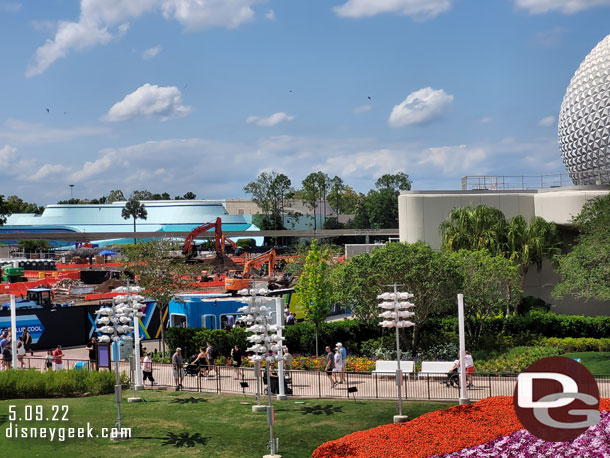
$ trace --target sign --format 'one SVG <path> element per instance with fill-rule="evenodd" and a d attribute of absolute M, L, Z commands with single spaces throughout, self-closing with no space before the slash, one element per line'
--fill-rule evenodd
<path fill-rule="evenodd" d="M 573 440 L 600 421 L 599 402 L 599 390 L 595 379 L 586 367 L 570 358 L 560 357 L 541 358 L 519 374 L 513 398 L 515 411 L 522 425 L 533 435 L 542 440 L 556 442 Z"/>
<path fill-rule="evenodd" d="M 42 323 L 36 315 L 16 315 L 17 339 L 23 332 L 23 330 L 27 328 L 32 338 L 32 344 L 37 344 L 45 329 Z M 10 315 L 6 317 L 0 317 L 0 328 L 8 328 L 11 326 L 10 319 L 11 321 Z"/>

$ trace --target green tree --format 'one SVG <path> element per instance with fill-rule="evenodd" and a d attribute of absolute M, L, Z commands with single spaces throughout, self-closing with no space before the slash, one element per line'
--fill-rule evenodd
<path fill-rule="evenodd" d="M 498 209 L 484 205 L 475 206 L 470 206 L 454 208 L 449 214 L 449 218 L 441 223 L 439 227 L 442 237 L 442 248 L 451 251 L 457 251 L 463 249 L 475 251 L 485 249 L 494 255 L 504 253 L 504 247 L 507 224 L 504 214 Z"/>
<path fill-rule="evenodd" d="M 110 204 L 119 201 L 125 201 L 127 200 L 121 190 L 111 190 L 109 194 L 106 198 L 106 202 Z"/>
<path fill-rule="evenodd" d="M 558 231 L 556 225 L 547 221 L 540 217 L 533 218 L 528 224 L 521 215 L 517 215 L 510 220 L 506 229 L 506 236 L 505 255 L 512 261 L 519 265 L 521 274 L 520 286 L 522 290 L 525 285 L 525 279 L 531 265 L 535 264 L 539 270 L 541 269 L 544 258 L 551 259 L 560 254 L 560 241 Z"/>
<path fill-rule="evenodd" d="M 587 300 L 610 300 L 610 196 L 590 200 L 584 205 L 580 213 L 574 220 L 579 230 L 579 235 L 573 249 L 559 260 L 558 270 L 561 280 L 556 286 L 553 292 L 554 297 L 561 297 L 568 295 Z"/>
<path fill-rule="evenodd" d="M 358 318 L 369 320 L 377 320 L 378 308 L 377 295 L 388 290 L 388 285 L 398 284 L 400 290 L 414 294 L 415 311 L 413 332 L 411 345 L 415 350 L 419 344 L 419 330 L 427 321 L 430 315 L 447 308 L 447 302 L 455 303 L 459 278 L 455 267 L 449 258 L 442 253 L 432 250 L 429 245 L 419 242 L 415 244 L 390 243 L 367 254 L 358 255 L 346 262 L 339 272 L 333 275 L 335 299 L 344 305 L 350 307 Z"/>
<path fill-rule="evenodd" d="M 380 190 L 388 190 L 393 191 L 397 196 L 402 191 L 410 190 L 412 183 L 404 172 L 401 171 L 395 174 L 385 174 L 378 179 L 375 184 L 376 188 Z"/>
<path fill-rule="evenodd" d="M 460 276 L 460 290 L 464 295 L 464 309 L 466 320 L 466 330 L 472 345 L 476 346 L 482 334 L 487 319 L 504 314 L 509 315 L 511 311 L 516 309 L 522 297 L 522 291 L 519 285 L 520 277 L 517 266 L 505 257 L 500 255 L 494 256 L 485 250 L 475 251 L 461 250 L 450 255 L 458 269 Z"/>
<path fill-rule="evenodd" d="M 4 195 L 0 195 L 0 225 L 4 225 L 6 222 L 9 215 L 10 217 L 11 212 L 4 198 Z"/>
<path fill-rule="evenodd" d="M 136 220 L 139 219 L 147 220 L 147 210 L 145 209 L 145 205 L 135 198 L 131 197 L 127 202 L 121 213 L 122 217 L 127 220 L 128 219 L 133 218 L 134 232 L 134 244 L 138 243 L 137 242 L 135 237 L 136 229 Z"/>
<path fill-rule="evenodd" d="M 183 195 L 183 199 L 186 200 L 195 200 L 196 198 L 196 194 L 192 192 L 189 191 Z"/>
<path fill-rule="evenodd" d="M 193 277 L 202 269 L 194 265 L 185 264 L 183 258 L 172 258 L 172 252 L 180 249 L 179 244 L 164 240 L 157 240 L 133 245 L 126 245 L 122 247 L 124 255 L 129 263 L 123 269 L 135 275 L 139 285 L 145 289 L 145 295 L 156 302 L 159 312 L 161 327 L 161 337 L 163 344 L 163 351 L 165 351 L 165 340 L 164 332 L 165 324 L 163 318 L 169 303 L 176 294 L 192 288 Z"/>
<path fill-rule="evenodd" d="M 253 200 L 262 210 L 266 220 L 267 221 L 262 225 L 269 229 L 276 229 L 284 227 L 284 210 L 286 202 L 292 195 L 294 191 L 291 185 L 291 181 L 286 175 L 272 171 L 273 172 L 262 172 L 255 181 L 248 183 L 244 188 L 244 192 L 251 195 Z"/>
<path fill-rule="evenodd" d="M 324 217 L 326 214 L 326 209 L 325 200 L 330 184 L 330 179 L 326 173 L 320 171 L 309 174 L 302 182 L 302 188 L 300 194 L 303 204 L 309 207 L 313 211 L 314 227 L 315 231 L 317 228 L 317 215 L 322 207 L 324 210 Z"/>
<path fill-rule="evenodd" d="M 316 356 L 319 356 L 319 348 L 318 337 L 321 326 L 329 314 L 332 303 L 332 290 L 329 278 L 330 269 L 329 264 L 329 255 L 327 250 L 320 247 L 317 240 L 313 239 L 310 249 L 305 260 L 304 268 L 297 285 L 295 289 L 298 294 L 305 313 L 306 320 L 311 322 L 314 326 L 315 330 L 316 350 Z"/>
<path fill-rule="evenodd" d="M 10 214 L 19 213 L 27 213 L 40 214 L 44 211 L 44 207 L 42 206 L 39 207 L 36 203 L 29 203 L 24 201 L 19 197 L 15 195 L 11 195 L 6 200 L 6 205 L 9 210 Z"/>
<path fill-rule="evenodd" d="M 368 218 L 368 227 L 377 229 L 398 228 L 398 198 L 394 191 L 390 189 L 381 189 L 379 190 L 371 190 L 366 197 L 364 204 Z"/>
<path fill-rule="evenodd" d="M 47 240 L 18 240 L 18 246 L 23 249 L 24 253 L 31 253 L 47 251 L 50 249 L 50 242 Z"/>

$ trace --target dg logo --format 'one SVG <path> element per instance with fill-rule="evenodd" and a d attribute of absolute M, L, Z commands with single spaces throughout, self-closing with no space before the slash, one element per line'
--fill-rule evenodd
<path fill-rule="evenodd" d="M 599 402 L 599 390 L 594 377 L 583 365 L 569 358 L 561 357 L 550 357 L 538 360 L 519 375 L 513 398 L 513 402 L 516 414 L 523 426 L 533 435 L 542 440 L 556 442 L 573 440 L 600 421 Z"/>

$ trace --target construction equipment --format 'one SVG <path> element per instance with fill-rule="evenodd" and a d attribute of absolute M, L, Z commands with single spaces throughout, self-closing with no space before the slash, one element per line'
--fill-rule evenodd
<path fill-rule="evenodd" d="M 222 222 L 220 217 L 217 217 L 215 222 L 206 223 L 197 227 L 192 231 L 189 234 L 185 240 L 182 252 L 188 259 L 196 255 L 196 252 L 194 240 L 200 234 L 207 231 L 212 228 L 214 228 L 215 242 L 215 249 L 217 257 L 221 257 L 224 251 L 224 245 L 221 249 L 222 230 L 221 226 Z"/>
<path fill-rule="evenodd" d="M 228 292 L 235 293 L 241 289 L 248 288 L 251 280 L 251 270 L 254 268 L 261 268 L 266 263 L 268 263 L 268 278 L 269 282 L 272 282 L 274 278 L 274 274 L 276 254 L 275 249 L 271 249 L 263 254 L 251 259 L 244 264 L 243 271 L 230 270 L 225 279 L 225 290 Z"/>

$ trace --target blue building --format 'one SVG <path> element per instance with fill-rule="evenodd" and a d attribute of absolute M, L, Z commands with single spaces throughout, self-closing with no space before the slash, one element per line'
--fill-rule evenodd
<path fill-rule="evenodd" d="M 7 223 L 0 227 L 1 233 L 73 232 L 77 233 L 96 232 L 133 232 L 133 219 L 125 220 L 121 214 L 126 201 L 109 204 L 63 205 L 48 205 L 42 215 L 28 214 L 14 214 L 9 217 Z M 201 224 L 214 221 L 217 217 L 221 217 L 223 231 L 259 231 L 252 223 L 252 215 L 247 214 L 235 215 L 229 214 L 224 201 L 198 200 L 169 200 L 165 201 L 143 201 L 148 214 L 146 220 L 137 220 L 136 232 L 189 232 Z M 99 240 L 100 245 L 123 243 L 130 243 L 132 239 Z M 254 237 L 259 244 L 263 239 Z"/>

